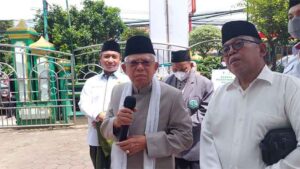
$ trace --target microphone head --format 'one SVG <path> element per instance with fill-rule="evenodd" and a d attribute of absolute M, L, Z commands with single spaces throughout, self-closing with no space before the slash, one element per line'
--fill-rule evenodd
<path fill-rule="evenodd" d="M 136 105 L 136 98 L 132 96 L 127 96 L 124 101 L 124 107 L 131 109 L 134 109 Z"/>

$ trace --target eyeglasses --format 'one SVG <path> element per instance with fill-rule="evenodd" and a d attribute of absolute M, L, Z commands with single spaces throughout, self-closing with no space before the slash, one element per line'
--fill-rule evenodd
<path fill-rule="evenodd" d="M 144 60 L 142 61 L 130 61 L 124 62 L 127 64 L 132 67 L 136 67 L 140 64 L 144 67 L 148 67 L 154 62 L 152 61 Z"/>
<path fill-rule="evenodd" d="M 246 42 L 251 43 L 260 44 L 260 42 L 250 40 L 244 39 L 239 39 L 237 40 L 231 44 L 227 45 L 225 45 L 220 49 L 219 54 L 224 56 L 228 55 L 229 51 L 230 51 L 230 47 L 232 47 L 232 49 L 237 50 L 239 50 L 244 47 L 244 45 Z"/>

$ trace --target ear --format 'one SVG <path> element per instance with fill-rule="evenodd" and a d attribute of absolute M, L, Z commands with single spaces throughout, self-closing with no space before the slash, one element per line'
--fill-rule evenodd
<path fill-rule="evenodd" d="M 190 63 L 190 67 L 193 68 L 194 66 L 194 65 L 191 61 Z"/>
<path fill-rule="evenodd" d="M 100 52 L 98 59 L 98 62 L 101 67 L 101 56 L 102 56 Z"/>
<path fill-rule="evenodd" d="M 156 72 L 159 66 L 158 62 L 155 62 L 155 66 L 154 64 L 155 68 L 155 70 Z"/>
<path fill-rule="evenodd" d="M 260 49 L 261 57 L 265 57 L 267 54 L 267 48 L 265 43 L 260 43 L 262 44 L 259 44 Z"/>
<path fill-rule="evenodd" d="M 172 73 L 173 72 L 177 71 L 176 70 L 175 66 L 174 65 L 173 63 L 171 66 Z"/>
<path fill-rule="evenodd" d="M 126 71 L 126 67 L 125 63 L 122 63 L 121 66 L 122 69 L 125 74 L 127 74 Z"/>

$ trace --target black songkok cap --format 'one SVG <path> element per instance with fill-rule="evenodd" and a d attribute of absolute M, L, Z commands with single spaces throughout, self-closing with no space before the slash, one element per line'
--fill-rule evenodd
<path fill-rule="evenodd" d="M 174 63 L 180 62 L 189 61 L 191 60 L 189 52 L 189 50 L 178 50 L 180 51 L 175 51 L 171 53 L 172 55 L 171 62 Z"/>
<path fill-rule="evenodd" d="M 289 3 L 289 9 L 294 6 L 300 4 L 300 0 L 290 0 Z"/>
<path fill-rule="evenodd" d="M 126 43 L 125 52 L 125 57 L 127 57 L 129 55 L 136 54 L 149 53 L 155 55 L 155 54 L 152 43 L 149 37 L 142 36 L 138 35 L 140 36 L 134 36 L 128 39 Z"/>
<path fill-rule="evenodd" d="M 102 47 L 101 52 L 108 51 L 114 51 L 120 53 L 121 53 L 120 50 L 120 45 L 114 40 L 109 40 L 105 42 Z"/>
<path fill-rule="evenodd" d="M 226 23 L 225 23 L 222 28 L 222 44 L 223 44 L 229 40 L 236 37 L 241 36 L 250 36 L 258 39 L 261 40 L 260 36 L 259 36 L 258 32 L 253 24 L 249 22 L 245 21 L 231 21 Z"/>

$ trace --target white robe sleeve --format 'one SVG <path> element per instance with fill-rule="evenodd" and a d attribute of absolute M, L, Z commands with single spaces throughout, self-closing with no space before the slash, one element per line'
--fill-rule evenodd
<path fill-rule="evenodd" d="M 206 116 L 203 121 L 202 124 L 200 140 L 200 158 L 199 160 L 201 169 L 222 169 L 221 164 L 215 145 L 213 137 L 209 128 L 209 120 Z"/>
<path fill-rule="evenodd" d="M 266 169 L 299 169 L 300 167 L 300 106 L 299 102 L 300 98 L 300 84 L 297 78 L 295 82 L 294 80 L 289 86 L 289 89 L 286 89 L 287 93 L 286 92 L 285 99 L 286 115 L 287 115 L 293 129 L 295 133 L 298 143 L 296 149 L 291 152 L 288 156 L 276 163 L 270 166 L 267 166 Z"/>
<path fill-rule="evenodd" d="M 89 91 L 92 89 L 89 86 L 88 80 L 84 86 L 81 92 L 80 96 L 80 100 L 78 104 L 80 108 L 81 111 L 89 118 L 93 120 L 96 120 L 96 118 L 100 112 L 96 112 L 94 109 L 96 108 L 93 106 L 92 105 L 92 99 L 93 99 L 91 95 L 92 91 Z"/>

